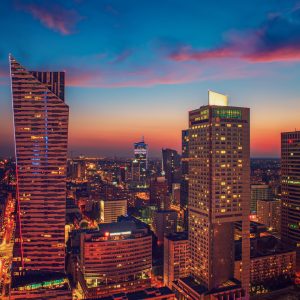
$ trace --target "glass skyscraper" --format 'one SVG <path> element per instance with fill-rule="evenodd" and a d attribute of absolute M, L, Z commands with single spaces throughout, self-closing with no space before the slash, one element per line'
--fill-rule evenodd
<path fill-rule="evenodd" d="M 11 86 L 12 92 L 14 123 L 16 166 L 17 188 L 17 206 L 18 210 L 15 242 L 13 276 L 35 271 L 52 272 L 65 272 L 65 229 L 66 189 L 66 172 L 68 137 L 68 125 L 69 107 L 64 101 L 64 72 L 29 72 L 10 55 Z"/>
<path fill-rule="evenodd" d="M 134 158 L 132 162 L 132 177 L 133 181 L 138 182 L 145 184 L 146 180 L 148 164 L 148 146 L 144 141 L 144 137 L 140 142 L 134 143 Z"/>

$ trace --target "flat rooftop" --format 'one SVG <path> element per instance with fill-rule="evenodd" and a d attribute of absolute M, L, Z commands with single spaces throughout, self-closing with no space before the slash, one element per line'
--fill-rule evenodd
<path fill-rule="evenodd" d="M 173 241 L 181 241 L 188 240 L 188 232 L 186 231 L 182 232 L 178 232 L 172 233 L 166 236 L 167 239 Z"/>
<path fill-rule="evenodd" d="M 176 295 L 167 287 L 162 287 L 158 288 L 149 288 L 141 291 L 125 293 L 118 293 L 111 296 L 99 298 L 95 299 L 102 300 L 113 300 L 117 299 L 130 300 L 136 300 L 149 299 L 154 298 L 158 296 L 169 296 Z"/>
<path fill-rule="evenodd" d="M 47 282 L 68 280 L 66 274 L 62 273 L 50 272 L 31 272 L 21 276 L 14 276 L 12 279 L 11 288 L 14 289 L 25 286 L 30 285 L 36 285 Z"/>
<path fill-rule="evenodd" d="M 276 255 L 287 253 L 294 251 L 295 251 L 292 247 L 282 243 L 279 239 L 274 236 L 270 235 L 272 236 L 266 236 L 254 239 L 251 239 L 250 256 L 252 258 L 257 258 L 272 255 Z M 242 247 L 242 243 L 239 239 L 239 241 L 235 241 L 235 260 L 241 260 Z"/>
<path fill-rule="evenodd" d="M 208 295 L 227 291 L 232 290 L 240 289 L 241 285 L 240 281 L 237 280 L 232 278 L 220 286 L 216 288 L 209 290 L 203 285 L 199 284 L 192 276 L 187 276 L 189 277 L 180 278 L 177 282 L 178 286 L 182 285 L 181 284 L 180 282 L 184 283 L 189 288 L 195 292 L 200 296 L 201 295 Z"/>

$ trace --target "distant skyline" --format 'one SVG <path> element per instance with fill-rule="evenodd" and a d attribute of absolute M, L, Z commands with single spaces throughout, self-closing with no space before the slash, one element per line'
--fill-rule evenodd
<path fill-rule="evenodd" d="M 0 4 L 0 37 L 2 42 L 0 46 L 0 156 L 13 155 L 13 125 L 9 77 L 8 54 L 12 53 L 17 60 L 29 70 L 66 71 L 66 102 L 70 108 L 69 153 L 103 156 L 133 156 L 133 143 L 137 142 L 144 136 L 149 148 L 149 157 L 161 156 L 161 148 L 172 148 L 181 152 L 181 130 L 188 128 L 188 111 L 207 104 L 207 90 L 212 90 L 229 95 L 229 105 L 251 107 L 251 157 L 280 157 L 280 132 L 300 129 L 299 115 L 300 107 L 300 1 L 273 0 L 244 2 L 234 0 L 192 1 L 166 0 L 162 1 L 130 0 L 126 1 L 68 0 L 63 1 L 3 0 Z"/>

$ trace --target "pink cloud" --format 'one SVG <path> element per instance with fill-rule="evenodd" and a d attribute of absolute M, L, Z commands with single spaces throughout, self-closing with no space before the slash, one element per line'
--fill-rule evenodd
<path fill-rule="evenodd" d="M 244 60 L 253 63 L 280 62 L 293 61 L 297 62 L 300 61 L 300 5 L 286 14 L 270 14 L 268 18 L 260 26 L 253 30 L 228 32 L 222 44 L 218 47 L 204 50 L 200 49 L 196 49 L 190 46 L 171 45 L 167 55 L 170 60 L 177 61 L 201 61 L 212 59 L 234 58 Z"/>
<path fill-rule="evenodd" d="M 24 10 L 29 12 L 33 17 L 37 19 L 45 26 L 49 28 L 59 32 L 64 35 L 68 35 L 73 33 L 74 28 L 77 23 L 81 18 L 76 11 L 72 10 L 65 9 L 61 7 L 57 6 L 49 7 L 44 7 L 34 4 L 25 6 L 25 5 L 19 6 Z"/>
<path fill-rule="evenodd" d="M 228 48 L 221 48 L 209 50 L 201 51 L 196 51 L 194 50 L 190 47 L 185 46 L 175 52 L 171 53 L 169 56 L 172 60 L 179 61 L 184 61 L 195 60 L 199 61 L 204 60 L 218 58 L 225 58 L 233 56 L 234 52 L 232 49 Z"/>
<path fill-rule="evenodd" d="M 263 52 L 246 55 L 245 58 L 253 62 L 268 62 L 283 61 L 281 62 L 288 61 L 286 62 L 291 61 L 297 62 L 295 61 L 300 61 L 300 49 L 287 46 L 285 48 L 277 49 L 271 52 Z"/>
<path fill-rule="evenodd" d="M 127 60 L 127 58 L 129 58 L 133 53 L 134 52 L 130 49 L 125 49 L 127 50 L 122 51 L 120 54 L 115 57 L 111 63 L 120 63 Z"/>
<path fill-rule="evenodd" d="M 157 69 L 145 68 L 134 71 L 97 71 L 69 70 L 66 81 L 68 86 L 85 87 L 117 88 L 128 87 L 149 87 L 157 85 L 164 85 L 181 84 L 195 81 L 201 77 L 202 71 L 197 67 L 190 65 L 186 65 L 181 68 L 180 72 L 176 69 L 170 66 L 159 70 Z"/>
<path fill-rule="evenodd" d="M 136 69 L 132 71 L 120 70 L 116 70 L 109 68 L 104 68 L 96 70 L 74 69 L 69 69 L 66 73 L 66 85 L 74 87 L 88 87 L 111 88 L 136 87 L 149 87 L 159 85 L 169 85 L 182 84 L 202 81 L 213 80 L 241 79 L 242 78 L 257 77 L 262 75 L 266 75 L 266 71 L 257 70 L 254 66 L 248 65 L 243 62 L 232 59 L 227 60 L 203 62 L 200 68 L 198 64 L 185 61 L 179 61 L 175 63 L 164 64 L 164 63 Z"/>

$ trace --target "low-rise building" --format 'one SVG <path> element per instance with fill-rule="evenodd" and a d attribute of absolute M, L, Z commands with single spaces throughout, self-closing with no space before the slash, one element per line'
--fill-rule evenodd
<path fill-rule="evenodd" d="M 136 222 L 123 218 L 121 221 L 108 224 L 100 224 L 97 230 L 82 231 L 80 238 L 80 247 L 79 262 L 81 275 L 78 276 L 81 286 L 85 295 L 89 297 L 106 296 L 119 292 L 125 292 L 142 290 L 150 287 L 151 272 L 152 264 L 152 237 L 147 226 L 140 222 Z"/>
<path fill-rule="evenodd" d="M 120 216 L 124 216 L 127 215 L 127 199 L 107 199 L 105 200 L 100 200 L 100 222 L 102 223 L 106 223 L 117 222 L 117 218 Z"/>
<path fill-rule="evenodd" d="M 278 239 L 271 235 L 258 238 L 251 239 L 251 248 L 250 271 L 250 281 L 252 293 L 267 291 L 272 285 L 276 285 L 278 281 L 282 284 L 291 282 L 296 270 L 296 254 L 295 250 L 285 245 Z M 234 278 L 241 279 L 241 245 L 240 241 L 236 241 L 235 254 L 235 267 Z"/>

